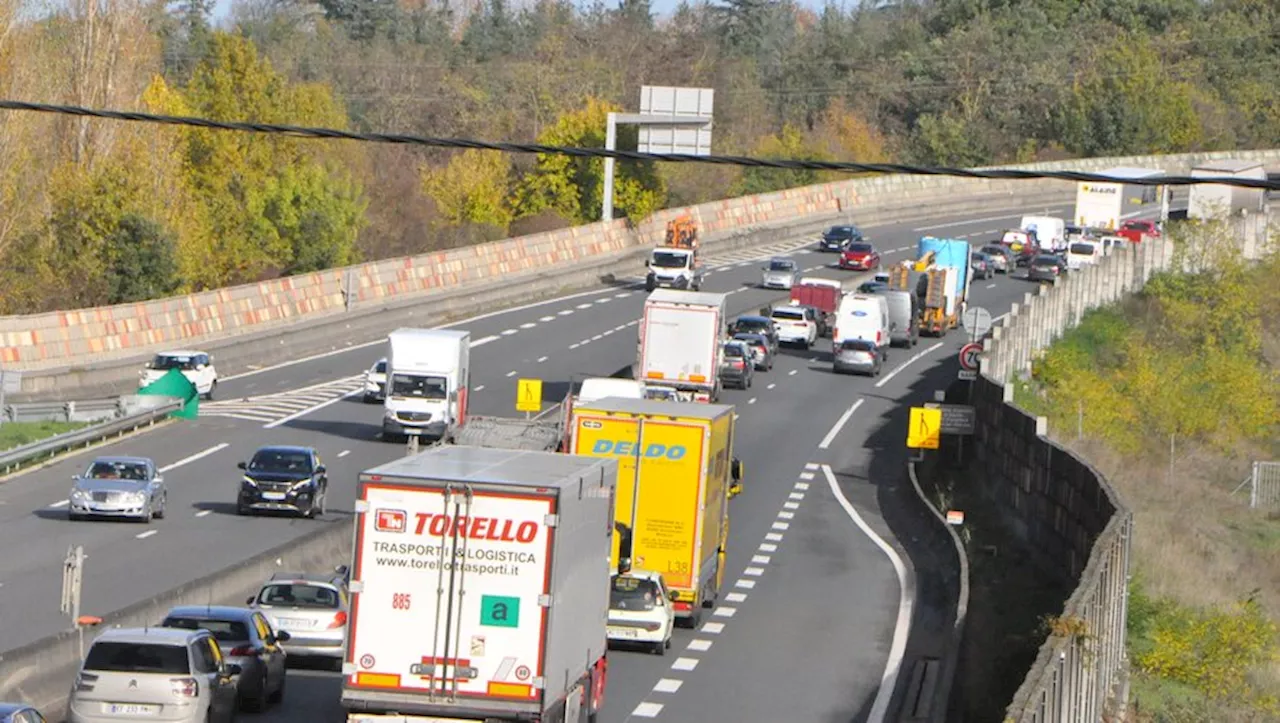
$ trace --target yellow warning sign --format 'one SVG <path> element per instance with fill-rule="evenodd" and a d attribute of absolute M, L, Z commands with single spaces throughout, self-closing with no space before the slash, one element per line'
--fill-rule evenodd
<path fill-rule="evenodd" d="M 912 407 L 910 411 L 909 427 L 907 437 L 907 447 L 915 449 L 938 449 L 940 445 L 942 418 L 942 410 L 917 407 Z"/>
<path fill-rule="evenodd" d="M 520 379 L 518 382 L 516 407 L 517 411 L 532 412 L 541 412 L 542 400 L 542 380 L 534 379 Z"/>

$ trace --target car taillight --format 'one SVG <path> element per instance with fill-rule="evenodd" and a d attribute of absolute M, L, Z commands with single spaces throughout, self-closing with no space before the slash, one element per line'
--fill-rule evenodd
<path fill-rule="evenodd" d="M 175 678 L 170 680 L 172 694 L 181 697 L 194 698 L 199 696 L 199 683 L 195 678 L 189 677 L 184 678 Z"/>
<path fill-rule="evenodd" d="M 73 686 L 75 691 L 80 692 L 93 692 L 94 686 L 98 679 L 98 675 L 81 672 L 77 676 Z"/>
<path fill-rule="evenodd" d="M 680 602 L 678 601 L 673 603 L 673 607 L 676 611 L 685 612 L 691 611 L 692 607 L 691 603 L 685 602 Z"/>
<path fill-rule="evenodd" d="M 647 622 L 643 624 L 643 628 L 647 631 L 651 632 L 655 632 L 661 628 L 661 624 L 656 622 Z"/>
<path fill-rule="evenodd" d="M 228 655 L 232 657 L 243 657 L 254 656 L 257 654 L 255 649 L 251 646 L 239 646 L 231 649 Z"/>
<path fill-rule="evenodd" d="M 346 611 L 339 611 L 334 617 L 333 621 L 328 625 L 328 629 L 335 629 L 340 628 L 346 625 L 348 618 Z"/>
<path fill-rule="evenodd" d="M 881 331 L 878 330 L 876 336 L 876 344 L 878 345 L 881 343 L 882 335 Z"/>
<path fill-rule="evenodd" d="M 740 360 L 731 360 L 731 366 L 735 368 L 741 368 L 744 366 L 744 362 Z"/>

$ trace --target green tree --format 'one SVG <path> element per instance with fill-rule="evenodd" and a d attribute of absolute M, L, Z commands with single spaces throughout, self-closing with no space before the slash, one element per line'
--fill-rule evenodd
<path fill-rule="evenodd" d="M 179 287 L 176 240 L 173 234 L 157 221 L 137 213 L 126 213 L 117 220 L 114 232 L 108 240 L 112 254 L 105 273 L 110 287 L 110 303 L 136 302 L 160 298 L 173 294 Z"/>
<path fill-rule="evenodd" d="M 789 169 L 746 168 L 734 191 L 734 195 L 758 194 L 818 183 L 819 173 L 813 170 Z M 811 160 L 829 160 L 825 152 L 811 146 L 798 128 L 788 124 L 777 135 L 765 137 L 759 141 L 754 150 L 755 155 L 770 159 Z"/>
<path fill-rule="evenodd" d="M 507 201 L 511 186 L 511 164 L 506 154 L 470 149 L 452 156 L 447 165 L 441 168 L 422 168 L 423 190 L 436 204 L 447 225 L 456 226 L 476 224 L 506 231 L 512 220 L 512 212 Z"/>
<path fill-rule="evenodd" d="M 352 264 L 357 260 L 356 239 L 365 222 L 364 214 L 367 206 L 361 187 L 342 172 L 329 172 L 317 162 L 284 168 L 276 177 L 269 179 L 262 195 L 261 217 L 270 225 L 264 231 L 275 236 L 290 250 L 281 270 L 286 274 L 303 273 Z"/>

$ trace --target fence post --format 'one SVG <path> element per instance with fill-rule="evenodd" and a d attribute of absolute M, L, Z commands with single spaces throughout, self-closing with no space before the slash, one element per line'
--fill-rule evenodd
<path fill-rule="evenodd" d="M 1260 472 L 1260 463 L 1256 461 L 1252 464 L 1250 490 L 1250 505 L 1251 509 L 1256 509 L 1258 505 L 1258 491 Z"/>

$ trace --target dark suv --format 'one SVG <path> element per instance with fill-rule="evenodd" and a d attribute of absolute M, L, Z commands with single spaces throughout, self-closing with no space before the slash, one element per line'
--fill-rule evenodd
<path fill-rule="evenodd" d="M 298 446 L 267 446 L 259 449 L 248 462 L 241 462 L 237 465 L 244 473 L 240 484 L 237 502 L 237 514 L 244 515 L 259 511 L 291 512 L 314 518 L 324 513 L 327 489 L 326 469 L 314 448 Z"/>
<path fill-rule="evenodd" d="M 840 225 L 831 227 L 824 231 L 817 246 L 819 251 L 841 251 L 847 244 L 864 240 L 862 232 L 854 225 Z"/>

